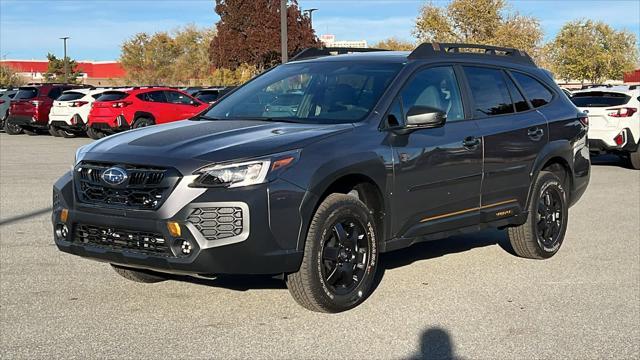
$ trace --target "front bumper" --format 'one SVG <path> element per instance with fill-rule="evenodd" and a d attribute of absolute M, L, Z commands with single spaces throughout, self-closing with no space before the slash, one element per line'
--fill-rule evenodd
<path fill-rule="evenodd" d="M 54 186 L 54 209 L 52 215 L 55 243 L 61 251 L 100 261 L 131 267 L 177 274 L 204 275 L 227 274 L 279 274 L 297 271 L 302 260 L 302 250 L 297 247 L 301 224 L 298 208 L 304 195 L 304 191 L 284 181 L 277 180 L 272 183 L 237 189 L 198 189 L 188 188 L 189 177 L 183 178 L 166 202 L 156 211 L 119 209 L 84 205 L 76 201 L 71 174 L 66 174 Z M 170 250 L 166 255 L 151 254 L 135 249 L 127 249 L 81 242 L 77 232 L 85 225 L 117 231 L 132 231 L 159 234 Z M 196 209 L 223 207 L 233 205 L 242 208 L 245 228 L 237 236 L 208 241 L 204 233 L 198 230 L 190 218 Z M 180 224 L 182 234 L 178 237 L 172 236 L 167 227 L 167 221 L 174 221 Z M 185 240 L 193 245 L 189 254 L 181 254 L 181 245 Z M 55 231 L 62 223 L 69 229 L 65 238 Z M 68 216 L 65 222 L 61 221 L 62 208 L 68 209 Z"/>

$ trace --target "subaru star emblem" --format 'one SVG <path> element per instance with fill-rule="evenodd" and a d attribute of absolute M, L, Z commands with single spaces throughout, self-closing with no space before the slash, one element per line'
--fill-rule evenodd
<path fill-rule="evenodd" d="M 119 185 L 125 182 L 128 177 L 125 169 L 117 167 L 111 167 L 103 172 L 102 176 L 102 180 L 106 183 L 112 185 Z"/>

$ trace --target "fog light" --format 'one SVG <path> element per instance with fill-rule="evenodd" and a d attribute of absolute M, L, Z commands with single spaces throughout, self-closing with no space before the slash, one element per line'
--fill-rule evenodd
<path fill-rule="evenodd" d="M 181 228 L 179 223 L 171 221 L 167 222 L 167 228 L 169 232 L 173 237 L 177 237 L 181 236 Z"/>
<path fill-rule="evenodd" d="M 614 139 L 614 142 L 617 144 L 615 145 L 621 146 L 624 144 L 625 140 L 625 132 L 623 131 L 617 135 Z"/>
<path fill-rule="evenodd" d="M 64 208 L 60 210 L 60 221 L 65 222 L 66 224 L 68 217 L 68 209 Z"/>
<path fill-rule="evenodd" d="M 193 247 L 190 241 L 188 240 L 182 240 L 181 247 L 181 251 L 183 255 L 189 255 L 191 252 L 193 248 Z"/>
<path fill-rule="evenodd" d="M 55 231 L 57 238 L 62 239 L 66 239 L 68 235 L 69 231 L 68 227 L 66 225 L 62 224 L 58 224 Z"/>

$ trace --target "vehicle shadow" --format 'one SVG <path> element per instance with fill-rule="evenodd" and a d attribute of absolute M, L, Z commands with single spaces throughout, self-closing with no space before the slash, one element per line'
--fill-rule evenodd
<path fill-rule="evenodd" d="M 426 260 L 451 254 L 468 251 L 475 248 L 498 245 L 508 253 L 514 254 L 504 231 L 489 229 L 477 233 L 455 236 L 440 240 L 419 243 L 407 248 L 387 253 L 381 254 L 377 272 L 375 276 L 371 293 L 378 287 L 382 280 L 385 272 L 387 270 L 409 265 L 417 261 Z M 259 289 L 286 289 L 285 282 L 280 279 L 269 276 L 254 275 L 250 276 L 236 275 L 222 275 L 211 279 L 196 278 L 187 276 L 172 276 L 172 279 L 207 286 L 224 288 L 237 291 L 245 291 Z"/>
<path fill-rule="evenodd" d="M 435 360 L 462 359 L 455 356 L 451 337 L 446 330 L 438 327 L 434 327 L 423 331 L 420 340 L 420 348 L 419 353 L 409 358 L 409 359 L 414 360 L 422 359 Z"/>
<path fill-rule="evenodd" d="M 22 221 L 41 216 L 52 211 L 52 207 L 47 207 L 27 213 L 11 217 L 4 219 L 0 219 L 0 226 L 3 226 Z"/>

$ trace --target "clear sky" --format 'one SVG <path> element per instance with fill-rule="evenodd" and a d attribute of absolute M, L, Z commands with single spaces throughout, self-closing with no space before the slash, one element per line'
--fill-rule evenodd
<path fill-rule="evenodd" d="M 0 0 L 0 57 L 6 59 L 44 59 L 48 51 L 62 56 L 62 42 L 59 37 L 70 36 L 68 47 L 69 56 L 77 60 L 116 60 L 119 56 L 121 43 L 135 33 L 168 30 L 191 23 L 201 26 L 213 26 L 218 19 L 214 12 L 214 0 Z M 367 40 L 370 44 L 391 36 L 413 41 L 411 30 L 415 19 L 424 0 L 298 0 L 302 9 L 318 8 L 313 17 L 314 27 L 318 35 L 327 33 L 336 35 L 337 39 L 348 40 Z M 605 21 L 617 29 L 627 29 L 638 34 L 640 30 L 640 0 L 510 0 L 511 8 L 523 14 L 539 18 L 547 40 L 552 38 L 566 21 L 583 18 Z M 447 4 L 442 0 L 434 0 L 435 3 Z"/>

